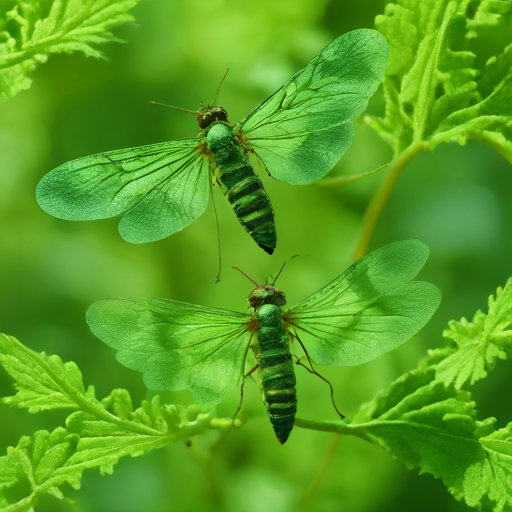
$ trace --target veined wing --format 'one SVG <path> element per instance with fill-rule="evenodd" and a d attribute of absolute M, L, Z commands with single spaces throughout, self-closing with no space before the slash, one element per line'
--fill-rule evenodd
<path fill-rule="evenodd" d="M 285 314 L 293 333 L 294 327 L 315 363 L 321 364 L 356 365 L 369 361 L 397 347 L 409 339 L 425 325 L 440 304 L 440 292 L 433 284 L 422 282 L 411 282 L 425 263 L 429 252 L 427 245 L 419 240 L 406 240 L 390 244 L 366 256 L 354 264 L 344 273 L 318 292 L 289 310 Z"/>
<path fill-rule="evenodd" d="M 42 209 L 53 216 L 68 220 L 94 220 L 124 215 L 119 225 L 120 234 L 129 242 L 142 243 L 162 239 L 184 228 L 200 216 L 206 209 L 209 197 L 209 164 L 198 151 L 199 139 L 184 139 L 152 145 L 103 153 L 78 159 L 60 166 L 49 173 L 38 184 L 36 198 Z"/>
<path fill-rule="evenodd" d="M 228 388 L 240 378 L 244 367 L 244 359 L 252 334 L 245 329 L 250 316 L 245 314 L 193 305 L 159 298 L 152 298 L 146 301 L 118 300 L 108 300 L 96 302 L 88 310 L 87 321 L 93 333 L 106 344 L 118 350 L 117 358 L 123 365 L 143 373 L 144 382 L 150 390 L 191 390 L 197 404 L 211 404 L 220 400 Z"/>
<path fill-rule="evenodd" d="M 351 145 L 355 131 L 350 121 L 361 114 L 383 78 L 389 54 L 389 45 L 381 34 L 373 30 L 356 30 L 339 37 L 309 62 L 306 68 L 298 72 L 280 89 L 252 112 L 240 124 L 249 144 L 275 179 L 295 185 L 303 185 L 312 183 L 327 174 Z"/>

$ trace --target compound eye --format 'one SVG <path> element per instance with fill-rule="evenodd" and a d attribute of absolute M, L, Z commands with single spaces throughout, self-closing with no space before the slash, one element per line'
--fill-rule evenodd
<path fill-rule="evenodd" d="M 261 303 L 261 299 L 257 297 L 252 297 L 249 299 L 250 305 L 254 308 L 259 307 Z"/>

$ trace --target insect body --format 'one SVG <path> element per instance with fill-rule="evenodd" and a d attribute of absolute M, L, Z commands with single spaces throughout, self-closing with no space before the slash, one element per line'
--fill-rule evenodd
<path fill-rule="evenodd" d="M 254 173 L 248 156 L 253 155 L 274 179 L 294 185 L 311 184 L 327 174 L 351 145 L 354 133 L 351 121 L 365 110 L 368 102 L 383 78 L 389 52 L 388 42 L 374 30 L 356 30 L 337 38 L 242 121 L 233 125 L 229 124 L 227 113 L 222 107 L 209 105 L 197 111 L 185 111 L 196 115 L 200 131 L 197 137 L 123 150 L 112 151 L 82 158 L 62 165 L 49 173 L 39 183 L 36 194 L 39 205 L 51 215 L 68 220 L 90 220 L 122 216 L 118 229 L 123 238 L 134 243 L 150 242 L 164 238 L 184 228 L 198 218 L 207 208 L 213 178 L 217 181 L 233 208 L 240 222 L 262 248 L 271 255 L 277 244 L 272 206 L 260 180 Z"/>
<path fill-rule="evenodd" d="M 222 122 L 218 122 L 211 127 L 207 136 L 207 145 L 212 154 L 215 165 L 214 174 L 224 194 L 232 206 L 240 222 L 260 247 L 264 249 L 267 253 L 272 254 L 276 246 L 277 241 L 272 206 L 260 180 L 254 172 L 244 152 L 237 144 L 231 126 Z"/>
<path fill-rule="evenodd" d="M 251 313 L 241 313 L 193 305 L 160 298 L 152 298 L 146 301 L 112 300 L 96 302 L 88 311 L 87 320 L 94 334 L 118 351 L 117 359 L 128 367 L 142 372 L 147 387 L 157 390 L 191 390 L 196 402 L 208 408 L 221 400 L 227 389 L 245 376 L 248 351 L 252 349 L 258 363 L 262 396 L 278 440 L 283 444 L 292 430 L 297 404 L 294 369 L 291 352 L 292 342 L 298 342 L 315 364 L 356 365 L 369 361 L 399 346 L 418 332 L 434 313 L 440 301 L 439 289 L 428 283 L 412 281 L 428 257 L 428 247 L 420 240 L 407 240 L 388 245 L 361 259 L 342 274 L 309 298 L 290 308 L 285 308 L 285 294 L 273 285 L 258 286 L 249 296 Z"/>
<path fill-rule="evenodd" d="M 277 438 L 282 445 L 286 441 L 292 429 L 297 408 L 296 381 L 290 348 L 291 339 L 283 324 L 284 319 L 280 307 L 285 304 L 285 294 L 271 285 L 255 288 L 248 300 L 255 309 L 255 317 L 258 328 L 255 332 L 255 337 L 252 347 L 259 366 L 262 395 L 269 417 Z"/>

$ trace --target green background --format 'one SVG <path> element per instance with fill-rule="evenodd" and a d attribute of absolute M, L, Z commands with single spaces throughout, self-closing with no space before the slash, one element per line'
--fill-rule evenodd
<path fill-rule="evenodd" d="M 231 68 L 217 102 L 228 111 L 231 123 L 241 119 L 335 37 L 355 28 L 372 27 L 375 16 L 383 11 L 384 1 L 349 2 L 318 0 L 189 0 L 182 2 L 157 0 L 142 3 L 133 11 L 138 21 L 115 31 L 128 45 L 112 44 L 103 48 L 111 61 L 95 61 L 78 54 L 53 56 L 35 72 L 32 89 L 0 104 L 0 331 L 14 336 L 34 350 L 55 353 L 80 365 L 86 384 L 94 384 L 100 397 L 119 387 L 128 388 L 136 402 L 154 395 L 145 389 L 140 375 L 117 364 L 113 351 L 93 337 L 84 320 L 88 306 L 99 299 L 163 297 L 243 312 L 252 284 L 229 267 L 237 265 L 259 283 L 278 270 L 285 258 L 298 253 L 278 281 L 292 306 L 340 274 L 351 262 L 364 210 L 381 178 L 379 174 L 345 188 L 295 187 L 261 176 L 274 205 L 279 245 L 272 258 L 259 249 L 241 227 L 219 190 L 215 190 L 221 233 L 223 266 L 222 281 L 216 285 L 217 245 L 215 221 L 211 207 L 196 223 L 166 240 L 144 245 L 130 245 L 117 234 L 117 219 L 82 223 L 57 220 L 40 211 L 33 194 L 40 177 L 59 164 L 85 155 L 196 135 L 197 125 L 193 116 L 147 103 L 152 100 L 192 109 L 211 99 L 227 67 Z M 419 156 L 405 171 L 372 238 L 371 249 L 399 239 L 414 237 L 428 242 L 432 255 L 420 277 L 439 286 L 444 301 L 428 327 L 398 350 L 359 367 L 319 369 L 334 384 L 338 406 L 349 417 L 396 377 L 415 366 L 427 349 L 443 345 L 441 333 L 449 319 L 472 315 L 510 275 L 512 216 L 510 164 L 490 148 L 473 143 L 463 147 L 453 144 Z M 244 428 L 230 433 L 209 474 L 182 442 L 136 459 L 122 459 L 110 477 L 91 471 L 84 474 L 82 491 L 67 491 L 78 502 L 74 506 L 47 496 L 40 501 L 38 511 L 215 511 L 217 501 L 225 511 L 299 511 L 334 436 L 296 428 L 283 448 L 275 439 L 255 382 L 246 384 L 245 408 L 250 419 Z M 468 509 L 449 495 L 440 480 L 405 469 L 379 448 L 354 438 L 343 438 L 308 510 L 364 512 L 459 511 Z M 354 144 L 332 175 L 350 175 L 370 170 L 391 160 L 391 150 L 358 119 Z M 500 362 L 492 375 L 473 389 L 481 419 L 495 415 L 501 428 L 512 416 L 512 407 L 501 392 L 512 384 L 506 363 Z M 32 415 L 0 405 L 0 451 L 16 443 L 21 435 L 62 425 L 66 414 L 55 412 Z M 298 416 L 307 419 L 335 419 L 328 388 L 323 382 L 298 368 Z M 229 416 L 235 410 L 239 392 L 233 388 L 219 408 L 219 414 Z M 191 403 L 188 391 L 162 394 L 169 403 Z M 11 380 L 0 372 L 0 396 L 12 395 Z M 216 431 L 195 440 L 197 452 L 215 440 Z M 379 91 L 370 103 L 370 112 L 381 113 L 384 102 Z"/>

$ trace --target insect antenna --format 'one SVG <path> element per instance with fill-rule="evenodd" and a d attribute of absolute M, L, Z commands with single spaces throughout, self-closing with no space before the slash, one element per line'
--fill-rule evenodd
<path fill-rule="evenodd" d="M 229 68 L 227 68 L 226 72 L 220 82 L 216 92 L 213 98 L 208 106 L 208 108 L 212 107 L 218 96 L 221 87 L 223 82 L 227 76 L 228 72 L 229 72 Z"/>
<path fill-rule="evenodd" d="M 164 106 L 182 111 L 183 112 L 192 114 L 196 116 L 200 115 L 201 113 L 196 111 L 192 111 L 187 109 L 185 109 L 178 107 L 153 101 L 149 101 L 149 103 L 159 105 Z"/>
<path fill-rule="evenodd" d="M 309 364 L 311 368 L 310 368 L 302 363 L 298 357 L 296 364 L 301 366 L 307 369 L 311 373 L 317 376 L 329 385 L 331 394 L 331 400 L 334 408 L 342 420 L 346 417 L 341 413 L 336 405 L 334 398 L 334 390 L 332 384 L 325 378 L 321 375 L 314 369 L 313 364 L 309 355 L 305 347 L 299 337 L 295 329 L 292 335 L 299 343 L 305 354 Z"/>
<path fill-rule="evenodd" d="M 272 283 L 274 286 L 278 278 L 282 272 L 286 265 L 288 261 L 296 257 L 298 257 L 301 255 L 293 255 L 285 260 L 282 266 L 277 275 L 274 279 Z M 269 277 L 272 278 L 272 276 Z"/>
<path fill-rule="evenodd" d="M 238 267 L 232 266 L 233 269 L 237 270 L 248 279 L 254 284 L 258 287 L 259 285 L 252 279 L 240 269 Z"/>

